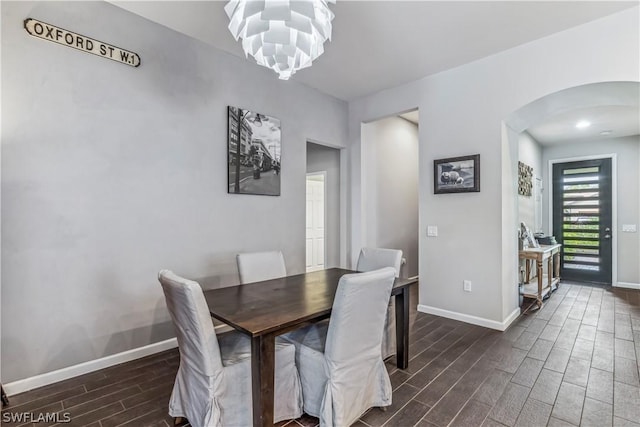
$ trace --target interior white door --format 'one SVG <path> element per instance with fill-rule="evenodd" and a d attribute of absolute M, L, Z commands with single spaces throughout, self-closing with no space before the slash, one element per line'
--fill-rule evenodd
<path fill-rule="evenodd" d="M 325 269 L 325 185 L 324 174 L 307 175 L 306 190 L 306 270 L 307 272 Z"/>

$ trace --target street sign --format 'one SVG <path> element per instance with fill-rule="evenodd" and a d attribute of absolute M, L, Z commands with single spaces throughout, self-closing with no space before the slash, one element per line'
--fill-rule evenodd
<path fill-rule="evenodd" d="M 138 54 L 70 31 L 42 22 L 32 18 L 27 18 L 24 22 L 24 29 L 32 36 L 59 44 L 102 57 L 116 61 L 130 66 L 137 67 L 141 64 L 141 60 Z"/>

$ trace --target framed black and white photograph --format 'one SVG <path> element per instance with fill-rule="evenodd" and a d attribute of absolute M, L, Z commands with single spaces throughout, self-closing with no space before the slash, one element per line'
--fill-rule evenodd
<path fill-rule="evenodd" d="M 281 152 L 281 134 L 280 119 L 236 107 L 228 106 L 228 193 L 279 196 L 280 192 Z"/>
<path fill-rule="evenodd" d="M 480 192 L 480 154 L 473 155 L 434 160 L 434 193 L 437 194 L 449 193 Z"/>

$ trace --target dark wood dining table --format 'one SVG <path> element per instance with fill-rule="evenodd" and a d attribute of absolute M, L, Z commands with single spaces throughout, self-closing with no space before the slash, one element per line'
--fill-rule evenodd
<path fill-rule="evenodd" d="M 253 416 L 253 426 L 273 426 L 275 338 L 279 335 L 306 325 L 329 317 L 339 280 L 343 275 L 357 272 L 338 268 L 323 270 L 259 282 L 203 291 L 211 316 L 246 334 L 251 337 L 251 353 Z M 402 369 L 408 368 L 409 302 L 409 285 L 418 282 L 417 277 L 412 279 L 396 278 L 392 292 L 395 297 L 397 354 L 397 366 Z"/>

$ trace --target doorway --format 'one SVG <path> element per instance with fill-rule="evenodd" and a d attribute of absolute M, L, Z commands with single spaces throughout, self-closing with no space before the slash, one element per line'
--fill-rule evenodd
<path fill-rule="evenodd" d="M 561 277 L 566 280 L 583 281 L 610 285 L 612 281 L 612 167 L 611 157 L 588 160 L 554 163 L 552 172 L 553 194 L 553 233 L 562 245 L 561 268 Z"/>
<path fill-rule="evenodd" d="M 419 251 L 419 110 L 407 112 L 361 124 L 362 174 L 361 180 L 362 202 L 362 211 L 360 222 L 362 232 L 361 247 L 372 247 L 398 249 L 403 251 L 403 262 L 400 272 L 400 277 L 410 277 L 418 275 Z M 352 248 L 354 257 L 360 251 L 360 247 Z"/>
<path fill-rule="evenodd" d="M 309 272 L 325 269 L 325 263 L 326 221 L 325 223 L 326 173 L 324 170 L 323 172 L 307 174 L 306 185 L 306 271 Z"/>

